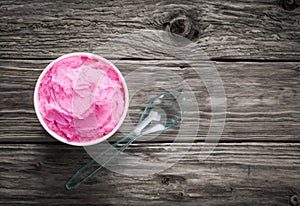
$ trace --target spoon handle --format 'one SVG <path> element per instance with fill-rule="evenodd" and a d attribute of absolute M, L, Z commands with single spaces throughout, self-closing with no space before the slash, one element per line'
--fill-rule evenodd
<path fill-rule="evenodd" d="M 102 157 L 110 151 L 115 147 L 126 140 L 132 135 L 133 135 L 133 131 L 127 135 L 113 144 L 105 150 L 92 159 L 86 164 L 75 172 L 72 176 L 67 182 L 65 186 L 67 190 L 75 189 L 76 188 L 80 186 L 91 178 L 98 172 L 104 169 L 105 165 L 106 165 L 110 162 L 128 147 L 133 141 L 142 136 L 143 135 L 139 135 L 135 136 L 131 139 L 122 147 L 111 156 L 102 164 L 94 170 L 91 172 L 85 177 L 81 179 L 80 178 L 78 179 L 78 177 L 88 170 L 90 168 L 95 164 L 98 164 L 97 160 Z M 77 178 L 78 180 L 76 181 Z"/>

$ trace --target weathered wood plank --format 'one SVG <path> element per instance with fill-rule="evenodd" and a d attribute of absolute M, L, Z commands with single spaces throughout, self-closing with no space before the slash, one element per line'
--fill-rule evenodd
<path fill-rule="evenodd" d="M 0 144 L 0 202 L 6 205 L 28 205 L 39 204 L 56 205 L 60 204 L 71 205 L 153 205 L 161 204 L 170 205 L 222 205 L 289 205 L 289 198 L 293 195 L 299 195 L 300 191 L 299 181 L 300 177 L 300 143 L 289 144 L 283 143 L 272 143 L 250 144 L 241 143 L 237 144 L 219 144 L 212 155 L 205 162 L 199 162 L 197 158 L 201 144 L 194 144 L 191 151 L 177 164 L 166 171 L 146 177 L 134 177 L 126 176 L 105 170 L 77 190 L 67 191 L 64 187 L 66 180 L 77 168 L 90 159 L 83 149 L 60 144 Z M 128 154 L 135 155 L 140 155 L 145 158 L 157 160 L 168 153 L 157 154 L 158 150 L 163 150 L 169 144 L 136 144 L 128 148 Z M 184 147 L 189 145 L 181 144 L 178 147 Z M 183 156 L 179 152 L 178 157 Z"/>
<path fill-rule="evenodd" d="M 241 63 L 232 62 L 228 63 L 220 63 L 215 63 L 217 67 L 224 84 L 227 100 L 226 123 L 221 141 L 299 141 L 300 127 L 300 92 L 299 63 L 288 63 L 284 62 L 268 63 L 253 63 L 249 62 Z M 54 141 L 46 133 L 38 122 L 33 109 L 33 92 L 36 80 L 44 67 L 51 61 L 48 60 L 2 60 L 0 63 L 1 74 L 0 81 L 0 98 L 2 102 L 0 106 L 0 130 L 1 142 L 43 142 Z M 135 61 L 123 60 L 115 63 L 126 76 L 137 68 L 141 69 L 144 75 L 150 75 L 158 69 L 163 77 L 165 71 L 171 71 L 181 76 L 189 83 L 194 90 L 199 103 L 200 117 L 200 128 L 196 140 L 203 140 L 207 134 L 212 113 L 210 107 L 210 99 L 206 88 L 202 80 L 194 74 L 191 68 L 181 66 L 183 62 L 177 61 Z M 145 104 L 152 96 L 147 93 L 140 95 L 144 92 L 142 91 L 134 96 L 130 105 L 129 113 L 133 121 L 137 121 L 139 115 Z M 174 130 L 161 135 L 156 141 L 171 141 L 174 137 Z M 122 134 L 118 132 L 112 140 L 120 138 Z M 192 138 L 187 132 L 186 134 L 187 141 Z M 153 94 L 160 92 L 154 88 Z M 205 62 L 199 62 L 199 66 L 205 64 Z M 160 86 L 159 81 L 155 86 Z M 193 119 L 189 119 L 186 121 L 193 121 Z"/>
<path fill-rule="evenodd" d="M 0 12 L 0 58 L 48 58 L 75 51 L 92 51 L 114 38 L 124 34 L 145 29 L 154 29 L 170 31 L 181 34 L 192 40 L 208 53 L 210 58 L 275 59 L 300 60 L 300 16 L 299 7 L 290 11 L 284 10 L 278 0 L 267 0 L 255 1 L 251 0 L 229 1 L 216 0 L 210 1 L 195 0 L 189 1 L 142 1 L 138 2 L 130 0 L 122 1 L 84 1 L 80 0 L 59 2 L 35 0 L 28 2 L 12 1 L 1 1 Z"/>

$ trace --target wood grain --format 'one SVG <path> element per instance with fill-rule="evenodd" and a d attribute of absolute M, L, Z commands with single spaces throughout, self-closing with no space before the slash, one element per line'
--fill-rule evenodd
<path fill-rule="evenodd" d="M 34 0 L 27 2 L 20 0 L 2 0 L 0 4 L 0 185 L 0 205 L 147 205 L 246 205 L 287 205 L 296 206 L 300 204 L 300 103 L 300 7 L 299 0 L 230 0 L 226 1 L 216 0 L 207 1 L 199 0 L 171 1 L 167 0 L 125 1 L 113 0 L 109 1 L 81 0 L 64 1 Z M 181 142 L 172 144 L 173 150 L 167 150 L 176 135 L 176 129 L 167 132 L 154 139 L 143 138 L 130 146 L 126 153 L 150 161 L 149 165 L 158 167 L 166 165 L 162 160 L 172 153 L 171 161 L 182 159 L 176 164 L 167 170 L 145 177 L 132 177 L 105 170 L 79 189 L 68 192 L 64 187 L 65 182 L 76 170 L 90 159 L 83 148 L 64 145 L 55 140 L 48 135 L 37 120 L 33 107 L 33 90 L 38 77 L 48 63 L 59 55 L 75 52 L 87 51 L 99 54 L 113 61 L 126 77 L 139 68 L 145 77 L 162 76 L 154 83 L 155 89 L 144 88 L 134 94 L 130 105 L 129 114 L 133 122 L 137 121 L 139 113 L 152 94 L 156 94 L 163 88 L 168 87 L 173 77 L 170 73 L 179 75 L 191 86 L 197 98 L 200 111 L 200 127 L 194 144 L 190 143 L 194 136 L 187 131 Z M 220 143 L 206 161 L 199 160 L 212 116 L 211 102 L 205 83 L 192 69 L 191 64 L 201 68 L 207 68 L 209 58 L 213 60 L 223 81 L 227 100 L 226 123 Z M 171 33 L 162 38 L 160 30 L 178 34 L 195 43 L 191 45 L 186 57 L 181 60 L 176 57 L 186 54 L 181 50 L 173 49 L 174 57 L 164 50 L 171 44 L 177 44 L 177 40 Z M 124 135 L 118 131 L 110 140 L 115 141 Z M 198 53 L 202 48 L 209 57 L 199 58 Z M 116 42 L 121 45 L 120 50 L 113 47 Z M 186 122 L 193 123 L 195 119 L 187 117 Z M 185 155 L 181 152 L 190 147 L 189 152 Z M 128 83 L 134 83 L 142 80 L 136 79 Z M 122 132 L 129 132 L 125 127 Z M 157 31 L 152 35 L 149 31 Z"/>
<path fill-rule="evenodd" d="M 300 100 L 300 94 L 299 63 L 253 63 L 249 62 L 239 63 L 226 63 L 214 62 L 223 81 L 227 100 L 226 123 L 221 141 L 299 141 L 300 128 L 299 116 L 300 118 L 300 107 L 298 103 Z M 3 103 L 0 106 L 0 126 L 1 142 L 44 142 L 53 141 L 51 137 L 46 133 L 38 121 L 35 114 L 33 106 L 33 92 L 36 81 L 42 70 L 50 61 L 48 60 L 2 60 L 0 68 L 2 73 L 0 80 L 0 97 Z M 140 68 L 143 76 L 152 75 L 156 70 L 160 70 L 159 75 L 165 77 L 164 71 L 172 71 L 185 79 L 191 86 L 196 96 L 199 104 L 200 116 L 200 128 L 196 140 L 204 140 L 207 134 L 211 119 L 212 114 L 210 106 L 211 102 L 206 88 L 200 77 L 196 75 L 192 68 L 181 68 L 182 61 L 135 61 L 123 60 L 116 62 L 117 67 L 124 73 L 125 77 L 137 68 Z M 153 84 L 152 92 L 142 90 L 133 95 L 130 105 L 129 111 L 130 119 L 128 121 L 136 122 L 147 101 L 160 91 L 155 89 L 164 86 L 158 81 Z M 173 141 L 175 133 L 171 131 L 161 135 L 156 141 Z M 120 138 L 123 134 L 117 133 L 112 141 Z M 190 141 L 191 137 L 187 131 L 185 140 Z M 199 67 L 206 65 L 206 62 L 198 62 Z M 187 119 L 188 123 L 195 119 Z M 143 139 L 140 141 L 147 141 L 147 139 Z M 129 132 L 126 130 L 122 132 Z"/>
<path fill-rule="evenodd" d="M 277 0 L 265 0 L 257 1 L 249 0 L 237 1 L 223 1 L 219 0 L 207 1 L 198 0 L 188 1 L 133 1 L 129 0 L 123 1 L 84 1 L 80 0 L 59 2 L 34 0 L 25 4 L 22 0 L 1 1 L 0 12 L 0 58 L 51 58 L 75 51 L 92 51 L 111 40 L 134 31 L 140 31 L 146 29 L 154 29 L 170 31 L 181 34 L 195 42 L 212 58 L 221 59 L 235 58 L 242 59 L 300 60 L 300 16 L 299 7 L 289 11 L 284 9 Z M 190 22 L 175 20 L 182 17 Z M 189 23 L 191 27 L 185 28 Z"/>
<path fill-rule="evenodd" d="M 299 143 L 290 144 L 284 143 L 263 143 L 259 145 L 251 143 L 228 144 L 219 144 L 212 155 L 206 161 L 200 162 L 195 158 L 199 153 L 201 143 L 194 144 L 190 152 L 177 164 L 171 168 L 160 173 L 145 177 L 132 177 L 122 175 L 105 170 L 79 189 L 66 192 L 64 185 L 67 179 L 78 167 L 86 162 L 89 158 L 83 149 L 76 147 L 76 148 L 60 144 L 14 144 L 0 145 L 0 202 L 6 205 L 28 205 L 39 204 L 56 205 L 60 204 L 75 205 L 155 205 L 159 204 L 170 205 L 226 205 L 288 205 L 290 196 L 300 194 L 299 177 L 300 164 L 299 160 L 300 148 Z M 167 154 L 158 155 L 158 151 L 170 144 L 140 144 L 132 145 L 126 152 L 131 155 L 138 155 L 145 158 L 156 160 Z M 186 144 L 179 144 L 178 147 L 186 147 Z M 178 153 L 179 158 L 182 154 Z"/>

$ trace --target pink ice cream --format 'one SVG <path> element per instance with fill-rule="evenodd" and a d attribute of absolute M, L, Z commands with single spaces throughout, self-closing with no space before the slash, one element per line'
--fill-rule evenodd
<path fill-rule="evenodd" d="M 48 128 L 60 136 L 64 138 L 69 142 L 86 142 L 100 138 L 111 132 L 117 125 L 122 117 L 125 107 L 125 92 L 122 80 L 120 76 L 112 66 L 105 61 L 92 55 L 75 54 L 72 56 L 67 57 L 55 62 L 42 78 L 38 90 L 38 108 L 41 115 Z"/>

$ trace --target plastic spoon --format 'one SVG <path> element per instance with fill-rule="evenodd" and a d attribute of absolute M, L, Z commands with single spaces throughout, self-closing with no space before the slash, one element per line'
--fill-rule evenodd
<path fill-rule="evenodd" d="M 178 89 L 165 92 L 155 97 L 149 101 L 141 115 L 138 123 L 135 129 L 125 136 L 100 153 L 86 164 L 74 173 L 65 185 L 67 190 L 75 189 L 81 185 L 86 182 L 91 178 L 98 172 L 102 170 L 106 165 L 127 148 L 132 142 L 141 137 L 148 134 L 160 132 L 168 129 L 172 127 L 178 123 L 181 119 L 184 112 L 184 108 L 180 108 L 181 104 L 180 103 L 185 101 L 185 98 L 181 90 Z M 125 141 L 126 140 L 128 141 L 122 147 L 106 160 L 100 166 L 90 173 L 85 177 L 81 179 L 78 178 L 95 163 L 96 165 L 98 159 L 104 156 L 112 149 Z M 76 181 L 76 179 L 80 179 Z"/>

